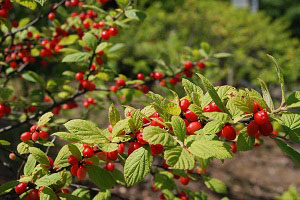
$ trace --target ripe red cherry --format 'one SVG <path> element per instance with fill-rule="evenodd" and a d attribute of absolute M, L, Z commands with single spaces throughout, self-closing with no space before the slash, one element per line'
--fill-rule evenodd
<path fill-rule="evenodd" d="M 108 31 L 110 36 L 116 36 L 118 33 L 118 29 L 114 27 L 110 27 Z"/>
<path fill-rule="evenodd" d="M 90 24 L 89 21 L 85 21 L 83 22 L 83 26 L 85 29 L 89 29 L 90 28 Z"/>
<path fill-rule="evenodd" d="M 68 163 L 72 165 L 77 165 L 79 161 L 78 160 L 75 156 L 71 155 L 68 157 Z"/>
<path fill-rule="evenodd" d="M 118 156 L 118 151 L 116 150 L 112 152 L 107 152 L 107 158 L 111 160 L 117 160 Z"/>
<path fill-rule="evenodd" d="M 79 165 L 73 165 L 71 168 L 71 172 L 73 176 L 77 176 L 78 166 Z"/>
<path fill-rule="evenodd" d="M 190 179 L 189 177 L 185 178 L 186 177 L 181 177 L 180 180 L 181 184 L 186 185 L 189 183 Z"/>
<path fill-rule="evenodd" d="M 0 17 L 3 18 L 7 18 L 8 16 L 8 11 L 5 9 L 0 9 Z"/>
<path fill-rule="evenodd" d="M 29 132 L 25 132 L 21 134 L 20 139 L 24 142 L 26 142 L 30 140 L 31 138 L 31 133 Z"/>
<path fill-rule="evenodd" d="M 273 127 L 270 121 L 268 121 L 264 124 L 259 126 L 259 131 L 261 135 L 265 136 L 269 136 L 271 135 L 273 131 Z"/>
<path fill-rule="evenodd" d="M 49 138 L 49 134 L 48 133 L 44 131 L 40 131 L 39 136 L 42 140 L 48 140 Z"/>
<path fill-rule="evenodd" d="M 254 121 L 252 121 L 248 124 L 247 129 L 247 133 L 248 135 L 253 137 L 257 135 L 259 132 L 259 125 Z"/>
<path fill-rule="evenodd" d="M 37 125 L 33 125 L 32 127 L 31 125 L 30 132 L 36 132 L 34 131 L 38 130 L 38 126 Z"/>
<path fill-rule="evenodd" d="M 107 30 L 103 30 L 101 34 L 102 39 L 105 40 L 109 40 L 110 39 L 110 35 L 108 31 Z"/>
<path fill-rule="evenodd" d="M 3 113 L 5 112 L 5 104 L 0 104 L 0 112 Z"/>
<path fill-rule="evenodd" d="M 165 127 L 164 126 L 164 125 L 154 120 L 152 120 L 150 125 L 153 126 L 159 126 L 161 128 Z M 165 121 L 160 117 L 155 117 L 155 119 L 160 121 L 163 122 Z"/>
<path fill-rule="evenodd" d="M 52 158 L 48 156 L 48 160 L 50 164 L 49 166 L 46 166 L 44 167 L 48 169 L 53 167 L 54 166 L 54 162 Z"/>
<path fill-rule="evenodd" d="M 116 168 L 115 167 L 114 163 L 110 162 L 108 162 L 105 167 L 105 170 L 108 171 L 112 171 Z"/>
<path fill-rule="evenodd" d="M 154 72 L 154 78 L 157 80 L 161 80 L 163 78 L 163 74 L 159 72 Z"/>
<path fill-rule="evenodd" d="M 235 142 L 230 145 L 231 147 L 231 151 L 232 153 L 236 153 L 237 151 L 237 144 Z"/>
<path fill-rule="evenodd" d="M 163 193 L 160 195 L 160 200 L 166 200 L 166 199 Z"/>
<path fill-rule="evenodd" d="M 190 104 L 189 100 L 185 99 L 184 99 L 180 101 L 179 104 L 182 112 L 183 110 L 183 112 L 187 111 L 187 110 L 190 105 Z"/>
<path fill-rule="evenodd" d="M 105 25 L 106 24 L 102 21 L 101 20 L 98 24 L 99 29 L 100 28 L 103 28 Z"/>
<path fill-rule="evenodd" d="M 125 81 L 122 79 L 118 79 L 117 81 L 116 79 L 116 84 L 118 87 L 122 87 L 125 86 Z"/>
<path fill-rule="evenodd" d="M 26 191 L 27 187 L 27 184 L 23 182 L 19 183 L 19 184 L 15 186 L 15 192 L 18 194 L 22 194 Z"/>
<path fill-rule="evenodd" d="M 94 151 L 91 147 L 88 147 L 84 148 L 84 149 L 82 153 L 85 158 L 90 158 L 94 156 L 95 155 Z"/>
<path fill-rule="evenodd" d="M 137 134 L 137 141 L 141 144 L 145 145 L 149 143 L 143 139 L 143 132 L 141 132 Z"/>
<path fill-rule="evenodd" d="M 260 111 L 259 111 L 254 114 L 254 118 L 255 122 L 259 125 L 262 125 L 268 122 L 268 116 L 267 112 L 266 112 L 262 110 Z"/>
<path fill-rule="evenodd" d="M 86 174 L 86 168 L 84 166 L 80 166 L 77 171 L 77 176 L 79 180 L 83 180 L 85 178 Z"/>
<path fill-rule="evenodd" d="M 40 199 L 38 190 L 31 190 L 26 197 L 26 200 L 39 200 Z"/>
<path fill-rule="evenodd" d="M 180 196 L 181 200 L 188 200 L 188 198 L 184 191 L 183 191 L 179 193 L 179 198 Z"/>
<path fill-rule="evenodd" d="M 16 160 L 16 154 L 14 153 L 10 153 L 9 155 L 9 159 L 12 160 Z"/>
<path fill-rule="evenodd" d="M 119 154 L 122 154 L 125 150 L 125 145 L 126 144 L 122 143 L 120 144 L 119 145 L 119 146 L 117 150 Z"/>
<path fill-rule="evenodd" d="M 118 86 L 111 86 L 110 89 L 111 92 L 117 92 L 118 90 Z"/>
<path fill-rule="evenodd" d="M 70 191 L 67 189 L 61 189 L 60 192 L 66 194 L 70 194 Z"/>
<path fill-rule="evenodd" d="M 193 135 L 194 133 L 202 128 L 202 124 L 199 122 L 192 122 L 187 126 L 186 130 L 187 128 L 187 135 Z"/>
<path fill-rule="evenodd" d="M 129 155 L 135 150 L 141 147 L 142 145 L 143 147 L 143 145 L 137 142 L 133 142 L 131 143 L 130 144 L 128 150 L 128 155 Z"/>
<path fill-rule="evenodd" d="M 259 111 L 263 110 L 263 109 L 260 104 L 259 104 L 256 102 L 254 102 L 254 113 L 255 113 Z"/>
<path fill-rule="evenodd" d="M 39 132 L 33 132 L 31 138 L 33 141 L 38 141 L 39 137 Z"/>
<path fill-rule="evenodd" d="M 79 2 L 79 0 L 71 0 L 70 3 L 71 6 L 74 7 L 78 6 Z"/>
<path fill-rule="evenodd" d="M 206 65 L 202 62 L 198 62 L 197 65 L 199 69 L 205 69 L 206 67 Z"/>
<path fill-rule="evenodd" d="M 137 79 L 140 80 L 144 80 L 145 76 L 144 78 L 144 74 L 140 73 L 138 74 L 137 75 Z"/>
<path fill-rule="evenodd" d="M 55 18 L 55 13 L 51 12 L 48 14 L 48 19 L 50 20 L 54 20 Z"/>
<path fill-rule="evenodd" d="M 184 69 L 189 70 L 194 68 L 194 64 L 192 62 L 188 61 L 189 62 L 185 62 L 184 65 Z"/>
<path fill-rule="evenodd" d="M 234 140 L 236 137 L 236 132 L 232 126 L 230 125 L 226 125 L 228 126 L 224 126 L 222 130 L 222 135 L 225 139 L 230 140 Z"/>
<path fill-rule="evenodd" d="M 209 105 L 211 105 L 213 112 L 221 112 L 220 108 L 217 106 L 215 102 L 213 102 Z"/>
<path fill-rule="evenodd" d="M 28 108 L 28 112 L 33 113 L 36 111 L 36 107 L 32 105 L 33 106 L 29 106 Z"/>
<path fill-rule="evenodd" d="M 158 155 L 162 153 L 164 149 L 162 145 L 161 144 L 158 144 L 154 145 L 150 145 L 151 151 L 152 151 L 152 155 Z"/>
<path fill-rule="evenodd" d="M 198 116 L 193 112 L 191 110 L 187 110 L 185 114 L 186 119 L 190 121 L 197 121 L 198 120 Z"/>

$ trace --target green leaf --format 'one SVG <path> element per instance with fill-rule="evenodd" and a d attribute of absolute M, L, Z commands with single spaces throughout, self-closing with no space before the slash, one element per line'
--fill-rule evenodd
<path fill-rule="evenodd" d="M 79 188 L 75 190 L 72 192 L 72 195 L 79 197 L 83 200 L 90 200 L 90 193 L 89 195 L 90 191 L 89 190 L 81 188 Z"/>
<path fill-rule="evenodd" d="M 81 142 L 81 140 L 76 135 L 66 132 L 59 132 L 52 134 L 55 135 L 63 139 L 73 142 Z"/>
<path fill-rule="evenodd" d="M 112 136 L 115 137 L 121 134 L 121 133 L 129 128 L 128 126 L 128 122 L 129 118 L 127 118 L 122 120 L 121 120 L 116 123 L 114 127 L 112 132 Z"/>
<path fill-rule="evenodd" d="M 230 151 L 231 148 L 230 147 L 227 143 L 221 141 L 205 140 L 195 140 L 188 149 L 192 153 L 196 156 L 205 159 L 211 158 L 225 159 L 232 158 L 232 155 Z"/>
<path fill-rule="evenodd" d="M 93 5 L 83 5 L 83 8 L 86 8 L 91 9 L 99 13 L 100 14 L 107 14 L 107 12 L 106 11 L 102 9 L 97 6 Z"/>
<path fill-rule="evenodd" d="M 200 87 L 188 80 L 183 78 L 182 80 L 182 84 L 187 95 L 192 99 L 193 97 L 193 93 L 196 93 L 200 95 L 201 98 L 203 96 L 203 92 L 201 88 L 202 87 Z"/>
<path fill-rule="evenodd" d="M 171 120 L 172 121 L 172 125 L 173 131 L 175 135 L 180 141 L 184 141 L 184 140 L 186 136 L 186 125 L 184 121 L 181 117 L 177 116 L 173 116 Z"/>
<path fill-rule="evenodd" d="M 189 170 L 194 168 L 195 163 L 194 156 L 186 150 L 183 148 L 179 146 L 175 147 L 173 147 L 167 148 L 165 152 L 164 153 L 164 159 L 165 159 L 167 164 L 173 168 L 176 169 Z"/>
<path fill-rule="evenodd" d="M 84 200 L 82 198 L 69 194 L 63 193 L 59 193 L 58 196 L 59 196 L 61 200 Z"/>
<path fill-rule="evenodd" d="M 98 147 L 104 152 L 112 152 L 118 149 L 118 144 L 116 143 L 106 143 L 102 144 L 98 144 Z"/>
<path fill-rule="evenodd" d="M 30 176 L 33 172 L 36 165 L 36 161 L 34 157 L 32 157 L 34 156 L 30 154 L 28 157 L 24 167 L 24 175 L 26 176 Z"/>
<path fill-rule="evenodd" d="M 111 194 L 110 190 L 100 190 L 97 195 L 92 199 L 95 200 L 109 200 L 111 196 Z"/>
<path fill-rule="evenodd" d="M 229 53 L 217 53 L 213 55 L 215 58 L 223 58 L 230 57 L 233 55 Z"/>
<path fill-rule="evenodd" d="M 209 177 L 203 177 L 204 182 L 206 186 L 214 192 L 222 194 L 226 194 L 227 192 L 227 188 L 225 184 L 221 181 L 215 178 Z"/>
<path fill-rule="evenodd" d="M 203 111 L 201 107 L 195 104 L 191 104 L 188 109 L 195 113 L 197 116 L 203 116 Z"/>
<path fill-rule="evenodd" d="M 300 93 L 299 91 L 295 91 L 297 92 L 293 92 L 292 95 L 291 93 L 287 99 L 286 103 L 289 109 L 290 108 L 295 108 L 300 107 Z"/>
<path fill-rule="evenodd" d="M 63 58 L 62 62 L 79 62 L 87 60 L 89 58 L 90 54 L 86 52 L 82 52 L 84 53 L 76 53 L 68 55 Z"/>
<path fill-rule="evenodd" d="M 115 181 L 110 173 L 103 169 L 97 166 L 88 165 L 86 166 L 89 176 L 90 180 L 99 187 L 102 188 L 107 189 L 111 188 L 115 185 Z"/>
<path fill-rule="evenodd" d="M 43 86 L 47 85 L 46 84 L 44 80 L 35 72 L 31 71 L 28 71 L 24 73 L 23 72 L 22 77 L 26 80 L 27 80 L 31 82 L 38 83 Z"/>
<path fill-rule="evenodd" d="M 142 21 L 147 17 L 146 13 L 142 11 L 134 9 L 129 9 L 131 10 L 126 10 L 125 12 L 125 16 L 131 19 L 134 19 Z"/>
<path fill-rule="evenodd" d="M 37 5 L 38 4 L 34 1 L 36 0 L 17 0 L 14 2 L 17 2 L 19 4 L 32 10 L 36 9 Z"/>
<path fill-rule="evenodd" d="M 217 120 L 224 122 L 231 122 L 231 118 L 228 114 L 220 112 L 205 112 L 202 114 L 210 119 Z"/>
<path fill-rule="evenodd" d="M 150 167 L 152 166 L 152 157 L 151 152 L 148 147 L 147 149 L 145 146 L 139 148 L 131 153 L 129 157 L 126 160 L 124 168 L 124 175 L 127 186 L 131 186 L 143 180 L 148 175 L 150 171 Z"/>
<path fill-rule="evenodd" d="M 25 154 L 29 153 L 29 151 L 30 145 L 26 143 L 22 142 L 18 144 L 17 148 L 17 152 L 20 154 Z"/>
<path fill-rule="evenodd" d="M 11 181 L 5 183 L 1 185 L 0 186 L 0 194 L 2 194 L 7 193 L 13 189 L 14 189 L 14 188 L 19 182 L 15 180 Z"/>
<path fill-rule="evenodd" d="M 290 113 L 286 113 L 282 115 L 281 119 L 282 125 L 284 125 L 288 127 L 292 130 L 294 130 L 300 128 L 300 114 Z"/>
<path fill-rule="evenodd" d="M 155 126 L 149 126 L 143 129 L 143 139 L 151 144 L 160 144 L 164 146 L 175 146 L 177 143 L 170 133 L 169 133 L 165 130 Z"/>
<path fill-rule="evenodd" d="M 68 144 L 68 148 L 72 155 L 74 156 L 79 160 L 83 159 L 82 158 L 81 153 L 77 146 L 73 144 Z"/>
<path fill-rule="evenodd" d="M 5 140 L 0 140 L 0 145 L 7 146 L 11 145 L 11 143 Z"/>
<path fill-rule="evenodd" d="M 40 127 L 48 123 L 54 115 L 52 112 L 48 112 L 44 114 L 40 117 L 40 118 L 37 124 L 38 127 Z"/>
<path fill-rule="evenodd" d="M 78 35 L 74 34 L 70 35 L 66 37 L 63 37 L 61 41 L 60 39 L 59 45 L 64 46 L 74 44 L 78 39 Z"/>
<path fill-rule="evenodd" d="M 126 185 L 125 179 L 123 173 L 117 169 L 114 169 L 114 170 L 110 172 L 114 179 L 117 183 L 122 185 Z"/>
<path fill-rule="evenodd" d="M 241 129 L 239 136 L 238 134 L 237 143 L 237 151 L 247 151 L 251 149 L 252 149 L 253 146 L 255 142 L 255 137 L 252 137 L 247 134 L 246 129 L 246 128 L 242 130 Z"/>
<path fill-rule="evenodd" d="M 44 189 L 43 189 L 41 193 L 40 191 L 40 200 L 53 200 L 57 199 L 56 193 L 50 188 L 48 187 L 44 187 Z"/>
<path fill-rule="evenodd" d="M 0 87 L 0 97 L 2 100 L 6 100 L 13 94 L 13 90 L 10 89 L 6 87 L 2 87 L 1 89 Z"/>
<path fill-rule="evenodd" d="M 54 162 L 54 166 L 55 168 L 59 168 L 69 166 L 68 159 L 69 154 L 70 156 L 69 149 L 68 145 L 66 145 L 62 147 L 59 152 Z"/>
<path fill-rule="evenodd" d="M 44 3 L 48 0 L 34 0 L 42 6 L 44 5 Z"/>
<path fill-rule="evenodd" d="M 236 92 L 234 97 L 230 99 L 231 102 L 229 103 L 232 103 L 240 110 L 244 112 L 253 113 L 254 109 L 254 103 L 250 96 L 248 91 L 243 90 L 239 90 L 239 91 L 237 94 Z"/>
<path fill-rule="evenodd" d="M 46 175 L 37 180 L 35 183 L 37 186 L 49 186 L 58 184 L 59 182 L 63 180 L 63 178 L 61 174 L 62 173 L 52 173 L 54 174 Z"/>
<path fill-rule="evenodd" d="M 102 42 L 97 46 L 96 50 L 96 54 L 97 53 L 105 49 L 108 45 L 108 43 L 106 42 Z"/>
<path fill-rule="evenodd" d="M 277 139 L 274 139 L 274 140 L 281 150 L 283 152 L 289 156 L 294 162 L 296 165 L 300 166 L 300 153 L 293 149 L 292 147 L 281 140 Z"/>
<path fill-rule="evenodd" d="M 123 43 L 118 43 L 109 48 L 107 52 L 110 53 L 116 52 L 117 51 L 125 47 L 125 44 Z"/>
<path fill-rule="evenodd" d="M 74 134 L 83 141 L 80 142 L 93 143 L 91 144 L 104 143 L 108 141 L 108 140 L 102 133 L 101 129 L 100 129 L 93 123 L 89 121 L 78 119 L 73 119 L 75 120 L 71 120 L 64 124 L 64 125 L 68 130 L 69 131 Z"/>
<path fill-rule="evenodd" d="M 231 115 L 229 111 L 227 109 L 218 95 L 216 90 L 215 90 L 213 85 L 209 82 L 209 80 L 202 75 L 198 73 L 197 74 L 201 79 L 204 86 L 211 97 L 212 99 L 221 110 L 226 113 L 230 115 Z"/>
<path fill-rule="evenodd" d="M 109 120 L 111 125 L 114 126 L 117 122 L 121 120 L 121 116 L 119 112 L 117 110 L 114 104 L 111 104 L 110 108 L 109 109 Z"/>
<path fill-rule="evenodd" d="M 175 182 L 174 181 L 174 177 L 172 173 L 167 171 L 162 171 L 160 172 L 155 174 L 153 182 L 155 187 L 156 188 L 161 190 L 166 189 L 172 190 L 176 188 Z"/>
<path fill-rule="evenodd" d="M 98 41 L 97 40 L 97 39 L 93 34 L 88 32 L 89 33 L 85 33 L 82 39 L 85 45 L 92 50 L 95 50 L 97 46 Z"/>
<path fill-rule="evenodd" d="M 12 26 L 11 21 L 5 18 L 0 18 L 0 22 L 1 26 L 3 23 L 7 28 L 9 31 L 10 32 L 12 28 Z M 3 65 L 8 66 L 6 62 L 2 62 L 1 60 L 1 65 Z"/>
<path fill-rule="evenodd" d="M 220 131 L 221 131 L 224 125 L 224 122 L 223 122 L 219 120 L 215 120 L 208 122 L 204 127 L 202 130 L 206 135 L 214 135 Z"/>
<path fill-rule="evenodd" d="M 282 95 L 282 101 L 281 105 L 283 105 L 285 102 L 285 91 L 284 82 L 284 78 L 281 68 L 278 63 L 276 59 L 272 56 L 267 54 L 267 55 L 272 61 L 275 67 L 278 77 L 281 87 Z"/>
<path fill-rule="evenodd" d="M 155 110 L 152 105 L 151 105 L 144 107 L 141 111 L 141 113 L 145 115 L 147 117 L 149 117 L 155 113 Z"/>
<path fill-rule="evenodd" d="M 263 98 L 267 104 L 268 106 L 271 110 L 272 112 L 274 109 L 274 105 L 270 94 L 266 84 L 263 80 L 259 79 L 258 79 L 260 83 L 263 96 Z"/>
<path fill-rule="evenodd" d="M 34 147 L 29 147 L 29 152 L 31 153 L 35 160 L 41 164 L 48 166 L 50 166 L 50 165 L 47 155 L 42 151 L 38 148 Z"/>
<path fill-rule="evenodd" d="M 116 0 L 116 1 L 119 6 L 119 7 L 123 8 L 127 7 L 126 6 L 129 2 L 129 0 Z"/>

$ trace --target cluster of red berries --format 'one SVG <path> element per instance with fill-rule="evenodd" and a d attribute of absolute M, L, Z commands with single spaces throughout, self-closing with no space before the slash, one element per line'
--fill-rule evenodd
<path fill-rule="evenodd" d="M 13 8 L 12 4 L 10 0 L 5 0 L 1 2 L 0 17 L 3 18 L 7 18 L 9 13 L 8 12 L 9 10 Z"/>
<path fill-rule="evenodd" d="M 13 69 L 17 69 L 21 64 L 26 63 L 31 63 L 31 64 L 35 62 L 35 58 L 30 55 L 32 44 L 30 41 L 28 41 L 24 44 L 13 45 L 9 48 L 5 48 L 4 50 L 5 56 L 6 54 L 5 61 L 5 62 L 9 63 L 9 66 Z"/>
<path fill-rule="evenodd" d="M 93 100 L 95 99 L 91 97 L 86 99 L 85 98 L 83 105 L 85 108 L 89 107 L 90 105 L 94 105 L 94 107 L 97 103 Z"/>
<path fill-rule="evenodd" d="M 259 138 L 259 135 L 265 136 L 269 136 L 271 135 L 273 131 L 273 127 L 271 122 L 269 121 L 269 117 L 267 112 L 265 112 L 259 104 L 255 102 L 254 105 L 254 120 L 250 121 L 250 122 L 247 127 L 247 134 L 250 136 Z"/>
<path fill-rule="evenodd" d="M 49 133 L 41 130 L 40 129 L 37 125 L 33 125 L 32 127 L 31 125 L 30 132 L 25 132 L 21 134 L 20 139 L 24 142 L 28 142 L 30 140 L 34 141 L 38 141 L 39 139 L 44 140 L 48 140 L 49 138 Z"/>
<path fill-rule="evenodd" d="M 40 200 L 41 192 L 42 192 L 44 188 L 43 186 L 38 189 L 39 190 L 33 189 L 31 189 L 27 195 L 25 199 L 26 200 Z M 31 185 L 24 182 L 22 182 L 15 186 L 15 190 L 16 194 L 20 195 L 24 193 L 29 190 L 29 189 L 35 187 L 32 185 L 31 187 Z M 67 189 L 61 189 L 56 192 L 57 198 L 57 200 L 61 200 L 60 199 L 58 195 L 60 193 L 70 194 L 70 191 Z"/>
<path fill-rule="evenodd" d="M 117 92 L 119 88 L 121 88 L 125 86 L 126 84 L 125 80 L 121 79 L 117 79 L 116 81 L 116 85 L 111 86 L 110 89 L 111 92 Z"/>
<path fill-rule="evenodd" d="M 9 105 L 7 104 L 1 103 L 0 106 L 0 119 L 6 115 L 9 115 L 11 113 L 11 109 Z"/>
<path fill-rule="evenodd" d="M 188 200 L 189 199 L 187 195 L 186 195 L 184 191 L 181 191 L 178 195 L 178 196 L 180 199 L 181 200 Z M 160 200 L 166 200 L 167 199 L 163 193 L 160 195 Z"/>
<path fill-rule="evenodd" d="M 79 81 L 81 85 L 81 87 L 89 91 L 95 90 L 96 88 L 95 84 L 91 81 L 87 80 L 84 80 L 84 73 L 82 72 L 77 72 L 75 75 L 75 79 Z"/>

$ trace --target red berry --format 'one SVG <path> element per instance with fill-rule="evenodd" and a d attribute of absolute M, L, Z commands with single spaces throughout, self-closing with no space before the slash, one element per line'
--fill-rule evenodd
<path fill-rule="evenodd" d="M 107 152 L 107 158 L 111 160 L 117 160 L 118 156 L 118 151 L 116 150 L 112 152 Z"/>
<path fill-rule="evenodd" d="M 26 200 L 40 200 L 39 194 L 38 190 L 31 190 L 26 197 Z"/>
<path fill-rule="evenodd" d="M 111 134 L 113 129 L 113 128 L 111 124 L 109 125 L 108 126 L 108 130 Z"/>
<path fill-rule="evenodd" d="M 259 131 L 261 135 L 265 136 L 269 136 L 271 135 L 273 131 L 273 127 L 270 121 L 268 121 L 264 124 L 259 126 Z"/>
<path fill-rule="evenodd" d="M 85 21 L 84 20 L 83 25 L 85 29 L 89 29 L 90 27 L 90 25 L 89 21 Z"/>
<path fill-rule="evenodd" d="M 38 141 L 39 139 L 39 132 L 33 132 L 31 137 L 33 141 Z"/>
<path fill-rule="evenodd" d="M 163 78 L 163 74 L 159 72 L 154 72 L 154 78 L 157 80 L 161 80 Z"/>
<path fill-rule="evenodd" d="M 181 184 L 186 185 L 189 183 L 190 179 L 189 177 L 185 178 L 186 177 L 181 177 L 180 180 Z"/>
<path fill-rule="evenodd" d="M 9 155 L 9 159 L 12 160 L 16 160 L 16 154 L 14 153 L 10 153 Z"/>
<path fill-rule="evenodd" d="M 86 174 L 86 168 L 84 166 L 80 166 L 77 171 L 77 176 L 79 180 L 83 180 L 85 178 Z"/>
<path fill-rule="evenodd" d="M 5 9 L 0 9 L 0 17 L 3 18 L 7 18 L 8 16 L 8 11 Z"/>
<path fill-rule="evenodd" d="M 254 114 L 254 118 L 255 122 L 259 125 L 262 125 L 268 122 L 268 116 L 267 112 L 266 112 L 262 110 L 260 111 L 259 111 Z"/>
<path fill-rule="evenodd" d="M 139 132 L 141 133 L 138 133 L 136 137 L 137 137 L 137 141 L 141 144 L 145 145 L 149 143 L 144 140 L 143 139 L 143 132 Z"/>
<path fill-rule="evenodd" d="M 235 143 L 233 143 L 229 146 L 231 146 L 231 151 L 232 153 L 236 153 L 237 151 L 237 143 L 233 142 Z"/>
<path fill-rule="evenodd" d="M 25 132 L 21 134 L 20 139 L 24 142 L 26 142 L 30 140 L 31 138 L 31 133 L 29 132 Z"/>
<path fill-rule="evenodd" d="M 142 145 L 143 147 L 143 145 L 137 142 L 133 142 L 131 143 L 130 144 L 128 150 L 128 155 L 129 155 L 135 150 L 141 147 Z"/>
<path fill-rule="evenodd" d="M 70 194 L 70 191 L 67 189 L 61 189 L 60 192 L 66 194 Z"/>
<path fill-rule="evenodd" d="M 31 125 L 30 132 L 36 132 L 34 131 L 38 130 L 38 126 L 37 125 L 33 125 L 32 127 Z"/>
<path fill-rule="evenodd" d="M 75 156 L 71 155 L 68 157 L 68 163 L 72 165 L 77 165 L 79 161 L 78 160 Z"/>
<path fill-rule="evenodd" d="M 100 28 L 103 28 L 105 25 L 106 24 L 102 21 L 101 20 L 98 24 L 99 29 Z"/>
<path fill-rule="evenodd" d="M 79 165 L 73 165 L 71 168 L 71 172 L 73 176 L 77 176 L 78 166 Z"/>
<path fill-rule="evenodd" d="M 95 155 L 94 151 L 91 147 L 88 147 L 84 148 L 84 149 L 82 153 L 85 158 L 90 158 L 94 156 Z"/>
<path fill-rule="evenodd" d="M 140 80 L 144 80 L 145 76 L 144 78 L 144 74 L 140 73 L 138 74 L 137 75 L 137 79 Z"/>
<path fill-rule="evenodd" d="M 54 166 L 54 162 L 52 158 L 48 156 L 48 160 L 50 165 L 48 166 L 46 166 L 44 167 L 48 169 L 53 167 Z"/>
<path fill-rule="evenodd" d="M 50 20 L 54 20 L 55 18 L 55 13 L 51 12 L 48 14 L 48 19 Z"/>
<path fill-rule="evenodd" d="M 162 153 L 164 149 L 162 145 L 161 144 L 158 144 L 154 145 L 150 145 L 151 151 L 152 151 L 152 155 L 158 155 Z"/>
<path fill-rule="evenodd" d="M 42 140 L 48 140 L 49 138 L 49 133 L 48 133 L 44 131 L 40 131 L 39 136 Z"/>
<path fill-rule="evenodd" d="M 27 187 L 27 184 L 23 182 L 19 183 L 19 184 L 15 186 L 15 192 L 20 195 L 21 194 L 22 194 L 26 191 Z"/>
<path fill-rule="evenodd" d="M 193 68 L 194 68 L 194 64 L 192 62 L 188 61 L 189 62 L 185 62 L 184 65 L 184 69 L 189 70 Z"/>
<path fill-rule="evenodd" d="M 116 36 L 118 33 L 118 29 L 114 27 L 110 27 L 108 31 L 110 36 Z"/>
<path fill-rule="evenodd" d="M 160 200 L 165 200 L 166 199 L 163 193 L 160 195 Z"/>
<path fill-rule="evenodd" d="M 110 35 L 108 31 L 107 30 L 103 30 L 101 34 L 102 39 L 105 40 L 109 40 L 110 39 Z"/>
<path fill-rule="evenodd" d="M 187 135 L 193 135 L 194 133 L 202 128 L 202 124 L 199 122 L 192 122 L 187 126 L 186 130 L 187 128 Z"/>
<path fill-rule="evenodd" d="M 28 38 L 32 38 L 33 37 L 33 33 L 31 32 L 27 32 L 27 36 Z"/>
<path fill-rule="evenodd" d="M 114 163 L 110 162 L 108 162 L 105 167 L 105 170 L 108 171 L 112 171 L 116 168 L 115 167 Z"/>
<path fill-rule="evenodd" d="M 125 86 L 125 81 L 122 79 L 118 79 L 117 81 L 116 79 L 116 84 L 118 87 L 122 87 Z"/>
<path fill-rule="evenodd" d="M 117 92 L 118 90 L 118 86 L 111 86 L 110 89 L 111 92 Z"/>
<path fill-rule="evenodd" d="M 199 69 L 205 69 L 206 67 L 206 65 L 202 62 L 198 62 L 197 65 Z"/>
<path fill-rule="evenodd" d="M 190 105 L 190 104 L 189 100 L 185 99 L 184 99 L 180 101 L 179 104 L 182 112 L 183 110 L 183 112 L 187 111 L 187 110 Z"/>
<path fill-rule="evenodd" d="M 154 120 L 151 121 L 151 126 L 159 126 L 161 128 L 165 127 L 164 126 L 164 125 Z M 154 118 L 159 121 L 164 122 L 164 120 L 162 118 L 158 117 Z"/>
<path fill-rule="evenodd" d="M 125 145 L 126 144 L 122 143 L 120 144 L 119 145 L 119 146 L 117 150 L 119 154 L 122 154 L 125 150 Z"/>
<path fill-rule="evenodd" d="M 271 135 L 271 138 L 277 138 L 278 134 L 278 132 L 274 131 L 273 131 Z"/>
<path fill-rule="evenodd" d="M 36 111 L 36 107 L 34 106 L 30 106 L 29 105 L 28 110 L 30 113 L 34 113 Z"/>
<path fill-rule="evenodd" d="M 193 112 L 191 110 L 187 110 L 185 114 L 186 119 L 190 121 L 197 121 L 198 120 L 198 116 Z"/>
<path fill-rule="evenodd" d="M 230 140 L 234 140 L 236 137 L 236 132 L 232 126 L 231 125 L 227 125 L 223 127 L 222 131 L 222 135 L 225 139 Z"/>
<path fill-rule="evenodd" d="M 70 3 L 71 6 L 73 7 L 78 6 L 79 2 L 79 0 L 71 0 Z"/>
<path fill-rule="evenodd" d="M 256 102 L 254 102 L 254 113 L 255 113 L 259 111 L 263 110 L 263 109 L 260 104 L 259 104 Z"/>
<path fill-rule="evenodd" d="M 247 133 L 248 135 L 253 137 L 257 135 L 259 132 L 259 126 L 254 120 L 250 122 L 247 127 Z"/>
<path fill-rule="evenodd" d="M 16 69 L 18 65 L 17 62 L 12 62 L 11 61 L 10 66 L 12 69 Z"/>
<path fill-rule="evenodd" d="M 51 101 L 50 97 L 46 96 L 44 98 L 44 102 L 46 102 L 47 103 Z"/>
<path fill-rule="evenodd" d="M 215 102 L 213 102 L 210 104 L 213 111 L 214 112 L 221 112 L 220 108 L 217 106 Z"/>

